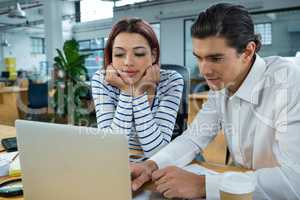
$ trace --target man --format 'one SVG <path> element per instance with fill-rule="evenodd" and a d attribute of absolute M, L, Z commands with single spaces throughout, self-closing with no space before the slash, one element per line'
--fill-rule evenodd
<path fill-rule="evenodd" d="M 191 162 L 197 154 L 203 150 L 213 139 L 219 130 L 223 129 L 234 164 L 255 171 L 247 174 L 256 179 L 257 185 L 254 194 L 254 199 L 270 199 L 275 200 L 300 199 L 300 141 L 300 86 L 300 73 L 299 68 L 283 58 L 277 57 L 262 58 L 256 54 L 260 47 L 259 38 L 254 33 L 254 27 L 252 19 L 244 7 L 230 4 L 217 4 L 200 13 L 198 18 L 191 28 L 193 48 L 193 52 L 198 61 L 199 68 L 211 89 L 208 100 L 191 125 L 185 133 L 161 150 L 147 161 L 141 164 L 132 164 L 131 168 L 133 177 L 132 189 L 136 190 L 149 180 L 155 181 L 156 189 L 166 197 L 193 198 L 205 197 L 209 199 L 219 199 L 219 193 L 218 188 L 222 175 L 212 175 L 202 176 L 191 173 L 179 168 Z"/>

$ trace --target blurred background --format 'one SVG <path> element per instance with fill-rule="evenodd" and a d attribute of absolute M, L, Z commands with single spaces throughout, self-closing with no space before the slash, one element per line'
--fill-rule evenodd
<path fill-rule="evenodd" d="M 187 68 L 190 74 L 188 80 L 190 84 L 188 91 L 190 105 L 189 121 L 191 121 L 207 97 L 208 88 L 196 65 L 196 61 L 192 54 L 192 47 L 190 33 L 190 28 L 198 13 L 213 4 L 223 2 L 242 4 L 248 9 L 254 19 L 255 31 L 261 35 L 263 45 L 260 52 L 261 56 L 280 55 L 292 60 L 296 64 L 300 64 L 300 0 L 236 0 L 228 1 L 206 0 L 0 0 L 0 124 L 14 125 L 14 119 L 21 118 L 53 122 L 95 126 L 94 108 L 90 92 L 90 80 L 92 76 L 103 64 L 103 51 L 109 33 L 114 22 L 123 17 L 129 16 L 140 17 L 151 23 L 159 39 L 161 47 L 161 63 L 181 65 Z M 72 86 L 67 85 L 66 75 L 71 72 L 60 66 L 59 62 L 65 58 L 59 54 L 57 49 L 64 55 L 68 54 L 63 47 L 71 47 L 76 54 L 85 56 L 80 66 L 76 66 L 82 73 L 74 74 Z M 72 94 L 65 90 L 69 87 L 73 87 Z M 68 107 L 69 101 L 73 102 Z"/>

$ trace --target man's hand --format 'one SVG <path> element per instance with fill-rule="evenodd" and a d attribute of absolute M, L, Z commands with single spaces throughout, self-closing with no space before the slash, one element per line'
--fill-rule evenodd
<path fill-rule="evenodd" d="M 106 69 L 105 78 L 106 82 L 118 88 L 123 91 L 124 91 L 129 94 L 131 94 L 130 87 L 130 86 L 123 77 L 127 78 L 126 77 L 126 76 L 122 74 L 122 77 L 121 75 L 112 65 L 108 65 Z"/>
<path fill-rule="evenodd" d="M 205 176 L 203 176 L 188 172 L 184 170 L 177 167 L 171 166 L 164 169 L 155 171 L 152 175 L 152 180 L 155 181 L 156 190 L 162 194 L 167 198 L 188 198 L 186 199 L 200 198 L 205 196 Z"/>
<path fill-rule="evenodd" d="M 157 170 L 158 168 L 158 167 L 154 161 L 149 160 L 142 163 L 134 163 L 130 164 L 132 181 L 132 191 L 136 191 L 145 183 L 151 180 L 152 175 L 153 171 Z"/>
<path fill-rule="evenodd" d="M 134 85 L 134 92 L 135 96 L 139 96 L 141 95 L 146 91 L 153 89 L 155 89 L 160 80 L 160 68 L 158 64 L 154 64 L 154 65 L 149 66 L 146 71 L 142 78 Z"/>

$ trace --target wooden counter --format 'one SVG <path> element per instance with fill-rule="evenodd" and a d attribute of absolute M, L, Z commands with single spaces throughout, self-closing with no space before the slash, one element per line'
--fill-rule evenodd
<path fill-rule="evenodd" d="M 189 97 L 189 105 L 188 120 L 188 124 L 190 124 L 193 120 L 197 114 L 198 112 L 202 107 L 203 103 L 205 103 L 207 101 L 208 97 L 208 92 L 200 92 L 202 93 L 198 93 L 190 94 Z"/>
<path fill-rule="evenodd" d="M 2 87 L 4 88 L 0 88 L 0 124 L 9 125 L 14 125 L 15 120 L 20 118 L 19 110 L 26 112 L 28 99 L 27 101 L 27 88 L 11 87 Z"/>

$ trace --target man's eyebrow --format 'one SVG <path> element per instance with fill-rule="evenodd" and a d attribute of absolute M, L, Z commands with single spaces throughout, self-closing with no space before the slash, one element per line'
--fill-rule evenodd
<path fill-rule="evenodd" d="M 210 54 L 203 57 L 207 58 L 211 58 L 220 57 L 224 57 L 224 54 L 220 53 L 213 53 L 215 54 Z M 202 57 L 198 55 L 194 52 L 193 51 L 193 55 L 198 58 L 200 58 Z"/>
<path fill-rule="evenodd" d="M 211 58 L 220 57 L 224 57 L 224 54 L 220 53 L 214 53 L 216 54 L 211 54 L 204 57 Z"/>

